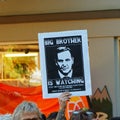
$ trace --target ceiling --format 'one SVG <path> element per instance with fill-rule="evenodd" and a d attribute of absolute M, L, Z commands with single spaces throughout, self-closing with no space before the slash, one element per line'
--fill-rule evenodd
<path fill-rule="evenodd" d="M 83 11 L 87 11 L 104 10 L 108 10 L 119 9 L 120 7 L 120 0 L 88 0 L 0 0 L 0 16 L 4 16 L 19 15 L 23 15 L 38 14 L 51 13 L 70 12 Z"/>

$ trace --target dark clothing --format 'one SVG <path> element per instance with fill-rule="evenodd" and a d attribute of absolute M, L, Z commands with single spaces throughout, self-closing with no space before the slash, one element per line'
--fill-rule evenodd
<path fill-rule="evenodd" d="M 58 70 L 54 70 L 54 71 L 49 72 L 47 76 L 48 81 L 50 79 L 59 79 L 60 77 L 58 73 Z M 77 77 L 84 77 L 83 72 L 83 71 L 76 69 L 77 70 L 73 70 L 72 77 L 72 78 Z"/>
<path fill-rule="evenodd" d="M 70 92 L 83 91 L 85 90 L 85 84 L 84 75 L 83 75 L 79 72 L 82 72 L 77 70 L 75 72 L 74 70 L 71 78 L 60 78 L 58 74 L 58 71 L 51 72 L 51 75 L 50 73 L 47 79 L 48 91 L 50 93 L 58 93 L 68 91 Z"/>

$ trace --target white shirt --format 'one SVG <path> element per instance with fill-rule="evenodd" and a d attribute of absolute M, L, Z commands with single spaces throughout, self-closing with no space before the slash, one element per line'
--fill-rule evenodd
<path fill-rule="evenodd" d="M 60 71 L 58 71 L 60 78 L 68 77 L 71 78 L 72 76 L 73 70 L 71 70 L 67 76 L 63 75 Z"/>

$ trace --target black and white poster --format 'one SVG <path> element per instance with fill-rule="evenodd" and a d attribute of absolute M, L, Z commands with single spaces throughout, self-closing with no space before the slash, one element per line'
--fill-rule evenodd
<path fill-rule="evenodd" d="M 40 56 L 40 60 L 41 66 L 40 64 L 42 78 L 42 82 L 43 98 L 53 98 L 57 97 L 63 92 L 71 92 L 73 96 L 82 96 L 91 95 L 91 80 L 90 73 L 89 56 L 88 45 L 87 30 L 73 30 L 71 31 L 52 32 L 46 33 L 40 33 L 38 34 L 39 44 Z"/>

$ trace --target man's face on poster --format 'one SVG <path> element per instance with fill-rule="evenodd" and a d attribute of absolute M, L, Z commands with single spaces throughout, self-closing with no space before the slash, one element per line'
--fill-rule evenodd
<path fill-rule="evenodd" d="M 58 68 L 58 69 L 62 74 L 66 75 L 72 70 L 72 66 L 74 62 L 74 59 L 71 55 L 70 51 L 65 51 L 58 53 L 57 56 L 56 64 Z"/>

